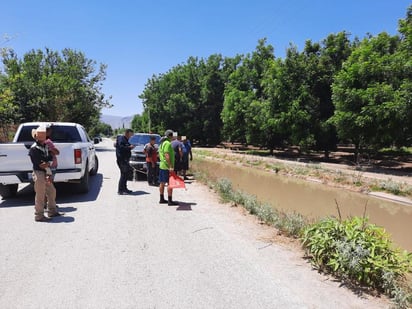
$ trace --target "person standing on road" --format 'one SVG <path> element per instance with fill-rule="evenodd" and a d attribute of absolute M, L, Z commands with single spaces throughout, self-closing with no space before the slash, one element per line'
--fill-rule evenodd
<path fill-rule="evenodd" d="M 180 137 L 174 136 L 172 141 L 171 144 L 175 154 L 174 169 L 174 171 L 177 173 L 175 174 L 179 174 L 182 168 L 183 153 L 182 144 L 180 140 Z"/>
<path fill-rule="evenodd" d="M 147 173 L 147 179 L 149 186 L 157 186 L 158 184 L 158 168 L 157 164 L 158 158 L 158 150 L 155 144 L 156 140 L 156 136 L 152 135 L 150 137 L 150 142 L 145 145 L 144 147 L 144 151 L 146 155 Z"/>
<path fill-rule="evenodd" d="M 186 175 L 188 170 L 189 170 L 189 156 L 191 162 L 193 158 L 192 151 L 192 149 L 190 141 L 185 137 L 187 136 L 182 136 L 181 140 L 182 140 L 183 159 L 182 162 L 182 176 L 184 177 L 184 181 L 188 179 Z"/>
<path fill-rule="evenodd" d="M 45 222 L 50 221 L 52 217 L 57 217 L 63 215 L 57 212 L 55 199 L 56 197 L 56 190 L 53 183 L 47 183 L 46 178 L 46 169 L 50 168 L 50 161 L 52 161 L 52 157 L 45 142 L 46 140 L 46 127 L 42 125 L 35 129 L 32 130 L 32 135 L 36 142 L 30 147 L 29 154 L 33 167 L 33 173 L 32 175 L 34 183 L 35 197 L 35 221 L 40 222 Z M 47 197 L 48 205 L 48 217 L 44 216 L 44 211 L 45 197 Z"/>
<path fill-rule="evenodd" d="M 117 164 L 120 170 L 120 178 L 118 184 L 118 194 L 123 195 L 133 193 L 127 187 L 128 174 L 131 172 L 131 168 L 129 164 L 129 160 L 131 156 L 131 149 L 135 147 L 129 143 L 129 139 L 133 134 L 133 130 L 129 129 L 126 129 L 124 135 L 117 136 L 116 145 L 116 152 Z"/>
<path fill-rule="evenodd" d="M 168 194 L 168 200 L 166 201 L 164 197 L 164 192 L 165 186 L 169 181 L 170 172 L 174 172 L 175 153 L 172 147 L 171 142 L 173 135 L 173 130 L 166 130 L 165 137 L 164 141 L 160 144 L 159 149 L 160 163 L 159 180 L 160 184 L 159 189 L 160 195 L 160 199 L 159 203 L 164 204 L 168 204 L 169 206 L 178 205 L 180 203 L 173 201 L 172 196 L 173 190 L 169 186 L 167 190 Z"/>

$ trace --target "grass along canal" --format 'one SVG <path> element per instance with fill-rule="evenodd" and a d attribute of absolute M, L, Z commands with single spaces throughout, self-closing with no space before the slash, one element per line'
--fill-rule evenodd
<path fill-rule="evenodd" d="M 341 174 L 342 178 L 347 177 L 353 177 L 352 186 L 342 185 L 343 181 L 339 182 L 337 186 L 325 184 L 321 177 L 328 177 L 320 174 L 329 172 L 315 167 L 290 167 L 283 173 L 279 171 L 282 167 L 277 163 L 272 163 L 272 166 L 277 166 L 279 170 L 273 169 L 267 170 L 268 163 L 262 164 L 251 164 L 251 160 L 244 156 L 232 157 L 216 155 L 210 150 L 195 150 L 195 159 L 192 165 L 194 171 L 198 170 L 207 174 L 212 180 L 226 179 L 230 180 L 234 189 L 256 196 L 258 200 L 286 213 L 295 212 L 313 220 L 330 216 L 338 216 L 336 204 L 337 202 L 343 218 L 354 216 L 363 216 L 366 208 L 366 215 L 371 223 L 384 227 L 391 236 L 395 244 L 412 253 L 412 224 L 412 206 L 406 204 L 379 198 L 366 194 L 365 183 L 361 189 L 356 182 L 362 182 L 361 176 L 345 176 Z M 302 171 L 306 169 L 312 169 L 311 174 Z"/>

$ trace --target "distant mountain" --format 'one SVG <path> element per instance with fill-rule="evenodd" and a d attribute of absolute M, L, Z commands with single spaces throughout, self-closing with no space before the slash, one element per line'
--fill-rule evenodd
<path fill-rule="evenodd" d="M 107 115 L 101 115 L 100 120 L 102 122 L 108 124 L 113 128 L 111 129 L 126 128 L 130 128 L 131 124 L 131 122 L 134 116 L 126 116 L 126 117 Z"/>

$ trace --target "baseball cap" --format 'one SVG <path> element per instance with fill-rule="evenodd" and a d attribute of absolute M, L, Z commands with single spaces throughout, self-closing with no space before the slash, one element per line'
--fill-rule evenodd
<path fill-rule="evenodd" d="M 168 137 L 173 135 L 173 130 L 168 129 L 167 131 L 166 129 L 164 136 Z"/>

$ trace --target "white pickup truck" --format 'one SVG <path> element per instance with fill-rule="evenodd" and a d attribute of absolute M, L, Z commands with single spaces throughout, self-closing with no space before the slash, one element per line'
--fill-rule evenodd
<path fill-rule="evenodd" d="M 63 182 L 76 183 L 78 193 L 87 193 L 89 190 L 89 175 L 96 175 L 98 168 L 98 159 L 96 155 L 94 143 L 80 124 L 64 122 L 48 123 L 33 122 L 29 123 L 24 123 L 19 126 L 12 143 L 0 143 L 0 195 L 4 198 L 15 196 L 18 189 L 18 184 L 32 182 L 32 164 L 28 153 L 31 146 L 34 142 L 31 132 L 41 124 L 51 125 L 52 131 L 51 139 L 61 153 L 57 156 L 58 164 L 56 174 L 54 178 L 54 182 Z"/>

